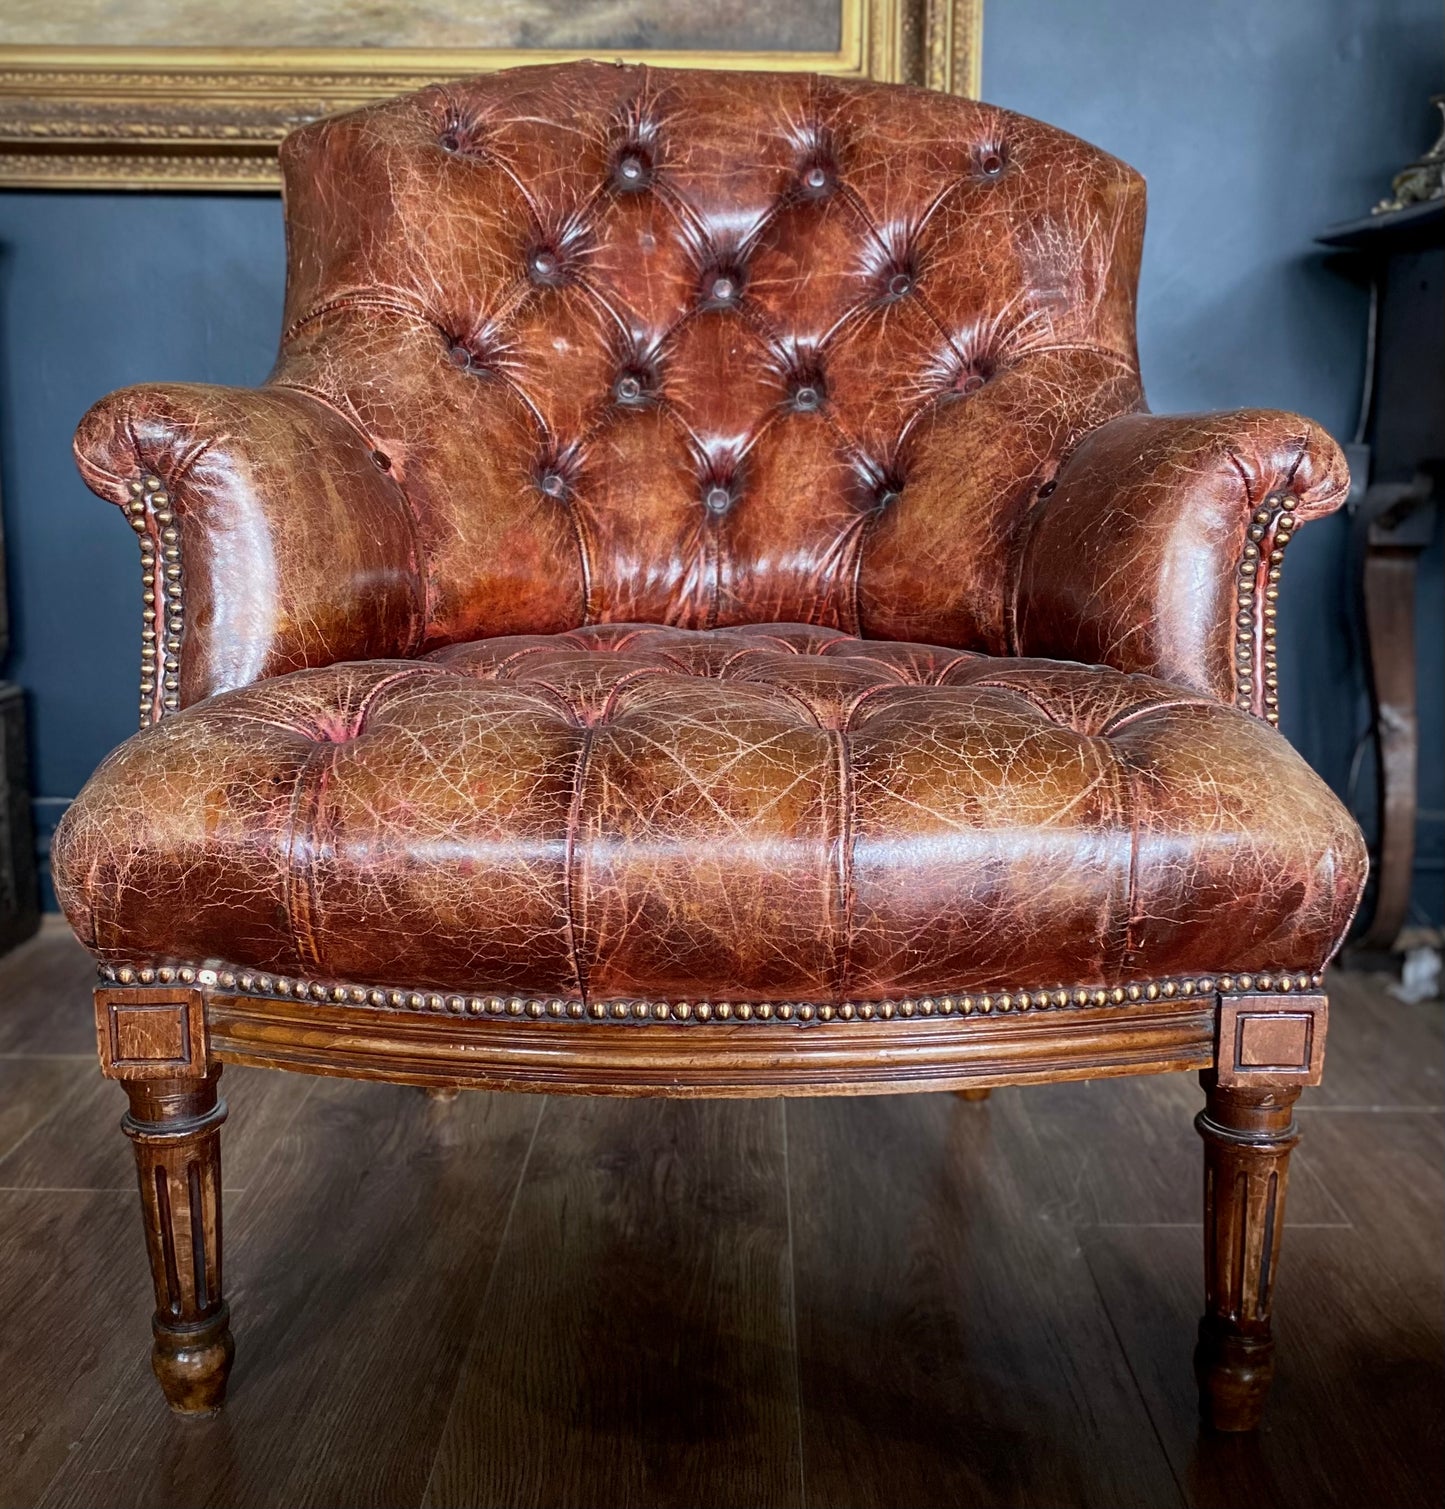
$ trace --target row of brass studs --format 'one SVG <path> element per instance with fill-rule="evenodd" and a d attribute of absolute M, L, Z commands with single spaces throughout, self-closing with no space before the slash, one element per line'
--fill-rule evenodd
<path fill-rule="evenodd" d="M 1293 513 L 1298 501 L 1290 494 L 1270 495 L 1253 515 L 1238 571 L 1235 649 L 1236 679 L 1236 705 L 1244 711 L 1253 711 L 1253 690 L 1256 671 L 1256 609 L 1261 592 L 1263 596 L 1262 672 L 1264 715 L 1271 724 L 1279 723 L 1277 624 L 1278 579 L 1283 554 L 1295 527 Z"/>
<path fill-rule="evenodd" d="M 129 484 L 131 497 L 125 512 L 139 539 L 143 579 L 142 640 L 140 690 L 140 723 L 143 729 L 179 707 L 179 660 L 184 618 L 181 589 L 179 533 L 170 500 L 159 477 L 148 475 Z"/>
<path fill-rule="evenodd" d="M 831 1003 L 616 1000 L 611 1002 L 452 994 L 316 982 L 265 973 L 189 965 L 153 966 L 100 965 L 100 978 L 108 984 L 132 985 L 183 984 L 269 997 L 462 1016 L 593 1019 L 598 1021 L 671 1022 L 825 1022 L 923 1017 L 989 1015 L 1020 1011 L 1107 1006 L 1233 993 L 1310 991 L 1323 987 L 1322 973 L 1273 973 L 1191 977 L 1134 983 L 1127 986 L 1058 988 L 933 996 L 896 1000 Z"/>

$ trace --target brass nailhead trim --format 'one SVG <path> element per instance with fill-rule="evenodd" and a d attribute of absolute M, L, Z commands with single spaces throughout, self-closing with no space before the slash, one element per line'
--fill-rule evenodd
<path fill-rule="evenodd" d="M 799 1023 L 1004 1014 L 1052 1009 L 1074 1009 L 1223 994 L 1310 991 L 1323 987 L 1323 973 L 1288 972 L 1244 973 L 1149 980 L 1111 987 L 1052 987 L 844 1003 L 665 1001 L 632 999 L 584 1002 L 554 997 L 449 994 L 322 982 L 220 966 L 146 966 L 101 964 L 98 976 L 107 984 L 150 986 L 175 981 L 247 995 L 456 1016 L 570 1019 L 637 1024 L 730 1022 Z"/>
<path fill-rule="evenodd" d="M 143 586 L 140 721 L 143 728 L 179 707 L 179 664 L 184 618 L 179 536 L 170 502 L 160 477 L 148 474 L 128 485 L 131 496 L 126 515 L 140 538 Z M 1237 607 L 1235 621 L 1236 706 L 1253 712 L 1257 681 L 1267 722 L 1278 725 L 1277 598 L 1284 551 L 1294 532 L 1297 500 L 1289 493 L 1271 493 L 1253 515 L 1237 574 Z M 1256 621 L 1262 625 L 1258 656 L 1256 642 Z M 1261 593 L 1266 604 L 1260 611 L 1258 605 Z"/>
<path fill-rule="evenodd" d="M 1323 975 L 1248 975 L 1142 982 L 1123 987 L 1008 991 L 887 1001 L 816 1005 L 812 1003 L 592 1002 L 470 996 L 466 997 L 322 984 L 261 973 L 209 969 L 102 965 L 101 979 L 122 984 L 203 980 L 245 993 L 322 1000 L 381 1008 L 442 1011 L 470 1015 L 542 1016 L 647 1021 L 826 1021 L 1001 1012 L 1114 1004 L 1218 991 L 1222 993 L 1321 988 Z M 131 483 L 127 516 L 140 539 L 143 579 L 140 723 L 145 728 L 179 707 L 179 659 L 184 623 L 178 529 L 160 477 L 147 475 Z M 1236 618 L 1237 706 L 1251 712 L 1253 704 L 1255 600 L 1263 587 L 1263 689 L 1266 720 L 1278 725 L 1277 583 L 1284 550 L 1293 534 L 1296 500 L 1289 494 L 1271 494 L 1253 517 L 1238 574 L 1239 607 Z M 163 571 L 156 573 L 157 538 L 162 544 Z M 161 662 L 157 665 L 157 624 L 163 630 Z"/>
<path fill-rule="evenodd" d="M 1265 719 L 1275 726 L 1279 721 L 1277 643 L 1276 624 L 1279 574 L 1285 549 L 1296 527 L 1294 513 L 1299 501 L 1288 493 L 1271 493 L 1253 515 L 1237 574 L 1237 599 L 1235 644 L 1236 706 L 1249 713 L 1254 710 L 1256 678 L 1261 692 Z M 1262 656 L 1256 657 L 1256 622 L 1262 623 Z M 1260 593 L 1266 606 L 1259 611 Z"/>
<path fill-rule="evenodd" d="M 140 726 L 144 729 L 179 707 L 179 660 L 184 622 L 179 534 L 169 496 L 160 477 L 147 474 L 129 484 L 130 499 L 126 506 L 127 518 L 139 537 L 142 568 L 142 639 L 140 687 Z"/>

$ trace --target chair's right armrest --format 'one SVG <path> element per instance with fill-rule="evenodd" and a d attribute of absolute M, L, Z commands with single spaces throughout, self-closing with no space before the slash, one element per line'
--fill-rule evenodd
<path fill-rule="evenodd" d="M 77 431 L 75 453 L 83 478 L 97 495 L 120 506 L 141 540 L 144 608 L 141 712 L 143 724 L 213 693 L 295 669 L 347 660 L 411 655 L 421 646 L 426 620 L 426 589 L 413 517 L 388 459 L 339 413 L 303 391 L 274 386 L 251 390 L 187 384 L 134 386 L 111 394 L 88 411 Z"/>
<path fill-rule="evenodd" d="M 1102 663 L 1126 672 L 1148 674 L 1198 691 L 1275 722 L 1278 708 L 1275 602 L 1283 550 L 1299 525 L 1337 510 L 1348 493 L 1348 471 L 1339 446 L 1317 426 L 1295 414 L 1255 409 L 1191 415 L 1124 414 L 1085 434 L 1058 472 L 1053 493 L 1035 513 L 1020 561 L 1015 635 L 1020 654 Z"/>

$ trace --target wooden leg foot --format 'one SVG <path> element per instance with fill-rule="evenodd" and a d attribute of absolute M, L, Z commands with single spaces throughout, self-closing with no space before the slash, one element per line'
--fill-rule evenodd
<path fill-rule="evenodd" d="M 154 1341 L 152 1352 L 153 1370 L 172 1409 L 180 1414 L 197 1415 L 214 1413 L 223 1403 L 235 1348 L 229 1325 L 229 1306 L 223 1302 L 217 1315 L 193 1328 L 162 1323 L 158 1316 L 153 1323 Z"/>
<path fill-rule="evenodd" d="M 1274 1345 L 1271 1333 L 1272 1294 L 1282 1232 L 1289 1155 L 1299 1138 L 1291 1113 L 1299 1088 L 1269 1089 L 1220 1088 L 1208 1072 L 1202 1076 L 1208 1103 L 1195 1122 L 1205 1144 L 1204 1216 L 1206 1304 L 1194 1357 L 1202 1417 L 1212 1428 L 1233 1433 L 1258 1427 L 1274 1370 Z"/>
<path fill-rule="evenodd" d="M 954 1092 L 958 1098 L 971 1102 L 985 1102 L 990 1096 L 991 1088 L 964 1088 Z"/>
<path fill-rule="evenodd" d="M 234 1352 L 221 1279 L 221 1190 L 219 1137 L 227 1107 L 217 1094 L 218 1066 L 202 1081 L 136 1081 L 126 1084 L 131 1106 L 121 1125 L 134 1144 L 145 1229 L 157 1304 L 154 1320 L 153 1368 L 172 1409 L 183 1414 L 207 1414 L 221 1407 Z"/>

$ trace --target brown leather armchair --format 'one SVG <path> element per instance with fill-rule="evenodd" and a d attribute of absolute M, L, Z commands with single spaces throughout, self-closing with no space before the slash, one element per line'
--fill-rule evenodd
<path fill-rule="evenodd" d="M 143 559 L 142 730 L 108 757 L 66 815 L 53 852 L 65 913 L 100 963 L 97 1017 L 103 1071 L 126 1085 L 156 1291 L 155 1370 L 176 1409 L 218 1406 L 233 1352 L 221 1282 L 218 1076 L 226 1061 L 447 1086 L 683 1096 L 986 1088 L 1071 1077 L 1200 1069 L 1205 1087 L 1207 1309 L 1196 1354 L 1206 1414 L 1224 1429 L 1255 1424 L 1271 1369 L 1270 1301 L 1296 1095 L 1318 1079 L 1327 1018 L 1321 975 L 1350 921 L 1366 872 L 1360 835 L 1340 805 L 1276 731 L 1275 605 L 1281 554 L 1297 525 L 1339 506 L 1347 484 L 1339 449 L 1307 420 L 1262 410 L 1162 419 L 1143 411 L 1133 330 L 1145 190 L 1134 171 L 1063 132 L 979 103 L 865 82 L 574 64 L 493 74 L 303 128 L 284 143 L 290 277 L 280 361 L 260 390 L 145 385 L 108 396 L 82 422 L 76 452 L 89 485 L 128 516 Z"/>

